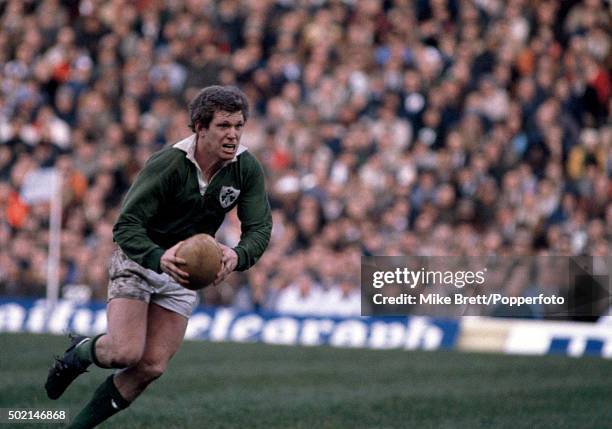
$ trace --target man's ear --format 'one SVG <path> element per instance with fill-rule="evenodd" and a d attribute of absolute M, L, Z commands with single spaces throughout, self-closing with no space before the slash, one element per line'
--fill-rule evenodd
<path fill-rule="evenodd" d="M 204 136 L 207 130 L 201 123 L 197 122 L 195 125 L 196 133 L 198 136 Z"/>

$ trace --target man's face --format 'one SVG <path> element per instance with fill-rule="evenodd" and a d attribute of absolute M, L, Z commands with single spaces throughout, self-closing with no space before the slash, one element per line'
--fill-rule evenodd
<path fill-rule="evenodd" d="M 241 111 L 231 113 L 224 111 L 218 111 L 214 113 L 211 123 L 210 123 L 208 129 L 198 125 L 197 130 L 199 139 L 198 140 L 202 142 L 206 152 L 215 156 L 224 161 L 233 159 L 238 148 L 245 122 Z"/>

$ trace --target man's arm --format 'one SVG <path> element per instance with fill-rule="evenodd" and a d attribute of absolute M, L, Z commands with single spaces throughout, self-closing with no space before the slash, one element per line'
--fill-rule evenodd
<path fill-rule="evenodd" d="M 256 263 L 265 250 L 269 242 L 272 228 L 272 219 L 270 205 L 265 191 L 264 174 L 259 162 L 250 154 L 248 173 L 246 187 L 242 193 L 239 200 L 237 213 L 241 224 L 241 237 L 240 241 L 234 250 L 238 256 L 238 262 L 235 270 L 241 271 L 246 270 Z"/>
<path fill-rule="evenodd" d="M 164 197 L 165 193 L 164 188 L 171 172 L 171 163 L 163 156 L 156 154 L 149 161 L 138 175 L 128 192 L 123 202 L 120 214 L 113 228 L 113 238 L 129 258 L 146 268 L 161 272 L 160 260 L 165 250 L 150 239 L 147 233 L 147 224 L 165 202 Z"/>

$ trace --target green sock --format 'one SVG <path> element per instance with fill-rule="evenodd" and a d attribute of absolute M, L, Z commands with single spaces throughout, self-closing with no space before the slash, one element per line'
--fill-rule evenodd
<path fill-rule="evenodd" d="M 108 368 L 108 366 L 103 365 L 97 360 L 95 350 L 95 345 L 98 340 L 105 334 L 100 334 L 83 343 L 76 347 L 75 352 L 78 359 L 84 364 L 89 365 L 93 363 L 97 366 L 103 368 Z"/>
<path fill-rule="evenodd" d="M 90 401 L 71 422 L 69 429 L 87 429 L 92 428 L 104 421 L 113 415 L 129 406 L 130 402 L 124 399 L 114 384 L 113 379 L 114 375 L 111 375 L 99 386 L 95 392 L 93 397 Z"/>
<path fill-rule="evenodd" d="M 75 349 L 75 353 L 80 362 L 84 364 L 88 365 L 92 363 L 91 356 L 92 339 L 87 339 L 86 341 L 78 345 Z"/>

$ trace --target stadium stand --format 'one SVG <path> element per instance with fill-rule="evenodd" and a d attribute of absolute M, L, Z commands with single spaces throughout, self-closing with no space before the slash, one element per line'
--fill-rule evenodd
<path fill-rule="evenodd" d="M 610 2 L 602 0 L 568 1 L 536 0 L 389 0 L 385 1 L 197 0 L 63 0 L 0 0 L 0 291 L 1 295 L 40 296 L 44 295 L 49 204 L 27 205 L 19 195 L 25 176 L 36 169 L 55 166 L 64 177 L 61 281 L 65 292 L 103 300 L 107 282 L 106 263 L 112 251 L 112 226 L 125 191 L 150 154 L 190 133 L 183 106 L 200 87 L 214 83 L 237 84 L 247 93 L 254 110 L 242 140 L 265 166 L 274 214 L 274 229 L 269 251 L 250 272 L 235 275 L 224 285 L 202 291 L 203 303 L 253 310 L 280 310 L 350 315 L 359 313 L 359 267 L 361 255 L 611 255 L 612 230 L 612 162 Z M 223 243 L 236 243 L 240 232 L 236 216 L 229 218 L 217 238 Z"/>

